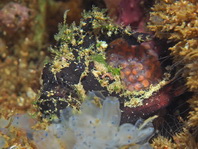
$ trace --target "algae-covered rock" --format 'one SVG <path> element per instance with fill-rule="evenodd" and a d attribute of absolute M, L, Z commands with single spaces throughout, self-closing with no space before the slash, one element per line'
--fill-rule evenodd
<path fill-rule="evenodd" d="M 54 115 L 59 116 L 60 110 L 68 106 L 69 106 L 78 110 L 88 91 L 100 91 L 105 95 L 117 96 L 120 100 L 122 108 L 129 107 L 129 108 L 140 107 L 140 108 L 136 110 L 140 115 L 147 115 L 165 106 L 170 102 L 169 95 L 162 96 L 165 104 L 161 106 L 159 96 L 168 90 L 162 91 L 159 95 L 154 93 L 159 91 L 163 86 L 167 84 L 167 76 L 163 76 L 160 63 L 159 64 L 157 50 L 152 41 L 149 34 L 135 32 L 131 31 L 129 27 L 124 27 L 116 24 L 106 15 L 106 11 L 94 7 L 92 11 L 83 13 L 83 17 L 78 26 L 74 23 L 70 26 L 66 24 L 66 13 L 64 23 L 59 26 L 59 32 L 54 36 L 57 42 L 57 46 L 52 47 L 51 51 L 54 55 L 53 61 L 45 65 L 42 76 L 43 84 L 40 97 L 38 103 L 41 112 L 45 115 Z M 127 120 L 131 116 L 126 116 Z"/>

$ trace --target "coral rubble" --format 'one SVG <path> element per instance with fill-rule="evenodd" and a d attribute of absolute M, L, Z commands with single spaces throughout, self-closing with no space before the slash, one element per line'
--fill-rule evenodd
<path fill-rule="evenodd" d="M 0 110 L 1 108 L 0 116 L 10 116 L 16 113 L 23 112 L 35 111 L 35 108 L 33 104 L 37 97 L 40 87 L 40 76 L 44 61 L 46 61 L 47 49 L 50 39 L 51 45 L 53 36 L 50 34 L 54 34 L 54 30 L 57 30 L 57 25 L 62 19 L 63 14 L 66 8 L 72 10 L 68 14 L 68 19 L 71 23 L 74 19 L 79 21 L 81 9 L 81 0 L 73 1 L 61 2 L 57 2 L 53 0 L 46 1 L 40 0 L 31 1 L 21 0 L 1 0 L 0 3 L 0 72 L 1 76 L 0 79 L 0 83 L 1 87 L 0 94 Z M 54 17 L 54 15 L 60 16 L 62 17 Z"/>
<path fill-rule="evenodd" d="M 32 4 L 30 8 L 26 3 L 11 2 L 7 1 L 0 10 L 0 33 L 1 31 L 0 40 L 1 47 L 0 52 L 1 52 L 0 59 L 0 68 L 1 77 L 0 81 L 1 87 L 0 96 L 0 107 L 2 111 L 0 116 L 8 116 L 22 111 L 33 110 L 32 102 L 36 99 L 36 93 L 40 86 L 39 83 L 39 76 L 41 71 L 41 67 L 42 59 L 44 59 L 44 52 L 38 49 L 39 44 L 34 39 L 38 34 L 34 33 L 35 25 L 35 14 L 36 12 Z M 38 33 L 43 37 L 43 32 Z M 39 42 L 43 42 L 42 38 Z M 36 57 L 40 54 L 40 58 Z"/>

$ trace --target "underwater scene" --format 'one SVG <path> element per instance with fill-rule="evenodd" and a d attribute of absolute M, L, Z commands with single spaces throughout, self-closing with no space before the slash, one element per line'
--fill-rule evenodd
<path fill-rule="evenodd" d="M 198 0 L 192 0 L 31 0 L 0 0 L 0 7 L 0 137 L 0 149 L 198 149 Z"/>

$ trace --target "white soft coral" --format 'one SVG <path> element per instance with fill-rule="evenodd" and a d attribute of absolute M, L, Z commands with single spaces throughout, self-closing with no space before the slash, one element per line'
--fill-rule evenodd
<path fill-rule="evenodd" d="M 70 114 L 65 119 L 65 114 L 68 114 L 68 110 L 64 111 L 61 116 L 61 124 L 54 124 L 49 127 L 51 132 L 53 129 L 53 134 L 56 134 L 61 140 L 65 140 L 67 145 L 70 146 L 67 148 L 80 149 L 117 149 L 127 145 L 131 149 L 141 148 L 147 149 L 151 148 L 147 142 L 149 137 L 153 134 L 154 129 L 151 122 L 148 122 L 143 128 L 139 129 L 139 127 L 144 121 L 140 120 L 134 125 L 127 123 L 120 125 L 121 113 L 120 107 L 118 99 L 113 97 L 109 97 L 102 99 L 102 95 L 99 101 L 103 104 L 100 108 L 94 101 L 94 97 L 100 98 L 92 92 L 88 94 L 88 99 L 82 103 L 81 110 L 80 114 Z"/>
<path fill-rule="evenodd" d="M 153 135 L 154 129 L 151 121 L 138 120 L 135 125 L 127 123 L 120 125 L 121 113 L 119 100 L 114 97 L 104 97 L 96 92 L 90 92 L 87 97 L 87 98 L 82 104 L 80 108 L 80 113 L 74 114 L 71 108 L 67 108 L 62 111 L 60 118 L 61 122 L 54 123 L 50 125 L 47 130 L 34 130 L 30 128 L 35 124 L 35 120 L 26 114 L 20 114 L 13 117 L 13 120 L 11 125 L 22 130 L 27 132 L 29 139 L 36 145 L 37 149 L 55 149 L 53 148 L 62 149 L 117 149 L 121 148 L 136 149 L 151 149 L 150 145 L 147 143 L 149 138 Z M 9 120 L 0 119 L 0 124 L 5 127 L 9 122 Z M 0 137 L 0 146 L 3 146 L 5 143 L 5 139 Z M 0 131 L 3 132 L 7 128 L 0 128 Z"/>

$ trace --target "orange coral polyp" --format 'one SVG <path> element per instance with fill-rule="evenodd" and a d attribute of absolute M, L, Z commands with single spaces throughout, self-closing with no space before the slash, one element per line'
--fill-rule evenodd
<path fill-rule="evenodd" d="M 159 61 L 157 55 L 155 51 L 151 49 L 151 45 L 148 44 L 150 43 L 143 43 L 139 45 L 131 45 L 121 38 L 118 39 L 110 43 L 110 49 L 108 50 L 107 57 L 108 63 L 114 67 L 121 67 L 121 79 L 127 90 L 132 91 L 136 90 L 137 91 L 144 89 L 146 89 L 152 84 L 156 84 L 159 79 L 161 78 L 162 74 Z"/>
<path fill-rule="evenodd" d="M 144 76 L 142 75 L 140 75 L 137 80 L 139 81 L 143 81 L 144 80 Z"/>
<path fill-rule="evenodd" d="M 132 69 L 132 73 L 133 75 L 137 75 L 138 73 L 139 72 L 135 69 Z"/>
<path fill-rule="evenodd" d="M 142 81 L 142 84 L 144 87 L 148 87 L 150 85 L 149 81 L 145 79 L 145 80 Z"/>
<path fill-rule="evenodd" d="M 121 71 L 125 74 L 124 75 L 128 76 L 131 72 L 132 71 L 128 68 L 126 68 Z"/>

